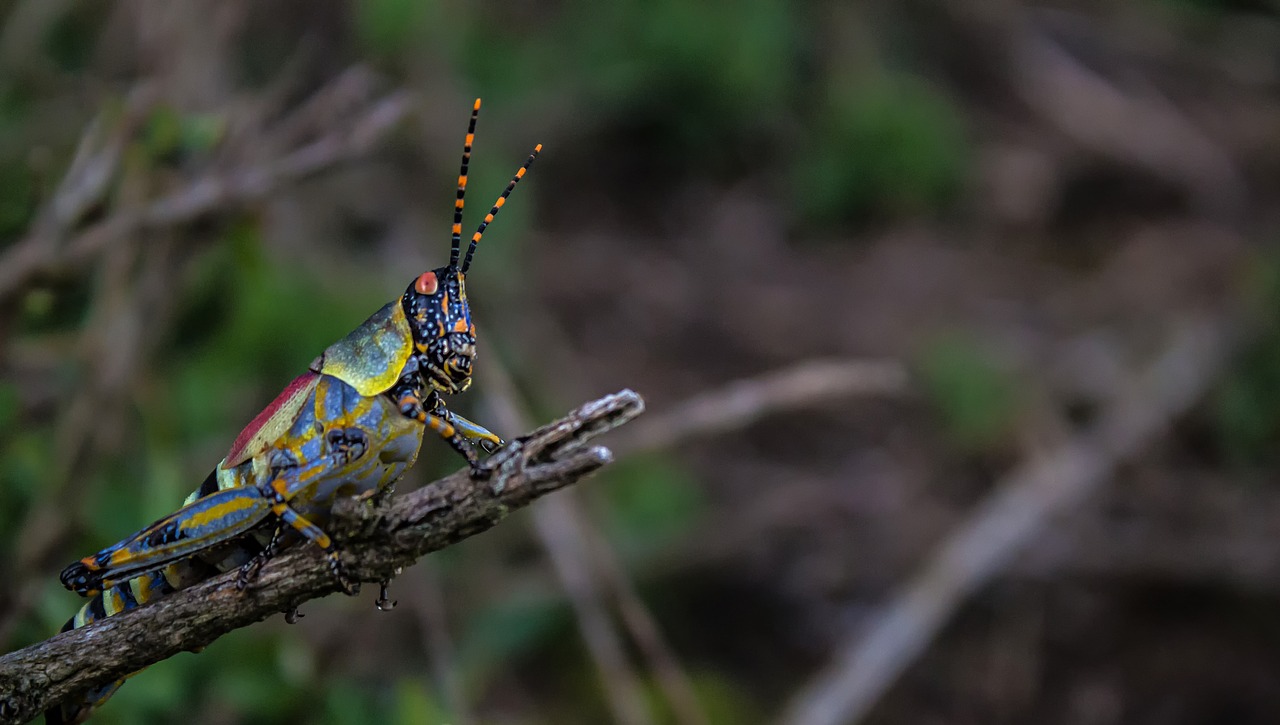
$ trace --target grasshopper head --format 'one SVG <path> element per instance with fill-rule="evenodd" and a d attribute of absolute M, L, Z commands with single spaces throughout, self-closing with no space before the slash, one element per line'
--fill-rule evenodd
<path fill-rule="evenodd" d="M 466 255 L 461 261 L 461 225 L 469 163 L 477 118 L 481 101 L 477 99 L 474 105 L 464 146 L 452 231 L 451 257 L 448 265 L 422 274 L 410 284 L 403 297 L 403 305 L 413 333 L 415 346 L 419 354 L 419 371 L 425 381 L 436 391 L 446 394 L 461 392 L 469 388 L 476 349 L 475 329 L 466 296 L 465 277 L 482 236 L 517 184 L 524 177 L 542 147 L 539 143 L 516 173 L 472 236 Z"/>
<path fill-rule="evenodd" d="M 415 346 L 420 356 L 419 370 L 426 382 L 439 393 L 451 394 L 465 391 L 471 382 L 472 363 L 476 350 L 475 330 L 465 292 L 465 275 L 453 264 L 422 273 L 406 290 L 403 300 L 406 314 L 413 332 Z"/>

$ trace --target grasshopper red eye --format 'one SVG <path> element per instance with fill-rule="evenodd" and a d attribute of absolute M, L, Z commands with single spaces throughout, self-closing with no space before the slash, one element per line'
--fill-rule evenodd
<path fill-rule="evenodd" d="M 438 288 L 438 281 L 434 272 L 428 271 L 421 274 L 415 283 L 415 288 L 418 293 L 425 295 L 430 295 L 435 293 Z"/>

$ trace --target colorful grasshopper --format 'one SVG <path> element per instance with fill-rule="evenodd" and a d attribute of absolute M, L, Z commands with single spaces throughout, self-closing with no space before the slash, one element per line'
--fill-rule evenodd
<path fill-rule="evenodd" d="M 477 342 L 465 291 L 465 276 L 482 235 L 542 148 L 538 144 L 478 227 L 460 264 L 462 217 L 470 156 L 480 104 L 476 99 L 470 120 L 458 180 L 449 265 L 419 275 L 400 298 L 387 304 L 339 342 L 328 348 L 237 436 L 228 453 L 179 510 L 119 542 L 68 566 L 60 575 L 64 586 L 91 599 L 63 628 L 63 632 L 130 609 L 223 572 L 239 568 L 238 585 L 242 590 L 279 549 L 303 538 L 323 549 L 334 574 L 348 594 L 359 586 L 344 574 L 334 543 L 323 529 L 337 496 L 370 496 L 388 490 L 415 460 L 426 428 L 437 433 L 468 461 L 473 476 L 483 476 L 473 444 L 489 450 L 502 442 L 497 436 L 447 409 L 441 395 L 460 393 L 469 387 Z M 86 691 L 46 713 L 47 723 L 81 723 L 123 683 L 123 678 Z M 377 605 L 389 609 L 385 581 Z"/>

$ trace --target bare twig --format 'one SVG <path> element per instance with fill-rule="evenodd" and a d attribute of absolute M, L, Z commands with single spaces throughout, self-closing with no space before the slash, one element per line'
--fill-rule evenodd
<path fill-rule="evenodd" d="M 584 529 L 591 539 L 591 551 L 597 568 L 611 589 L 622 621 L 632 635 L 638 648 L 650 667 L 658 684 L 666 694 L 677 723 L 684 725 L 706 725 L 708 720 L 698 700 L 691 681 L 654 617 L 637 592 L 616 552 L 597 526 L 589 523 Z"/>
<path fill-rule="evenodd" d="M 410 610 L 417 618 L 424 651 L 428 652 L 432 674 L 441 693 L 445 706 L 451 717 L 450 725 L 470 725 L 476 721 L 467 702 L 458 666 L 455 660 L 455 647 L 449 631 L 447 610 L 440 573 L 432 560 L 426 560 L 409 575 L 398 580 L 409 600 Z"/>
<path fill-rule="evenodd" d="M 903 365 L 895 361 L 863 360 L 812 360 L 753 378 L 737 381 L 694 397 L 629 429 L 616 446 L 618 452 L 627 454 L 662 449 L 687 440 L 744 428 L 765 416 L 785 410 L 805 407 L 848 396 L 900 394 L 907 389 L 908 375 Z"/>
<path fill-rule="evenodd" d="M 533 510 L 535 531 L 548 555 L 572 607 L 581 634 L 600 677 L 606 700 L 615 721 L 624 725 L 646 725 L 652 722 L 640 679 L 628 660 L 622 639 L 607 612 L 587 549 L 589 543 L 583 527 L 583 517 L 572 497 L 563 496 L 547 500 Z M 487 358 L 485 380 L 493 393 L 487 396 L 487 402 L 502 429 L 518 430 L 527 427 L 527 416 L 517 401 L 517 394 L 506 370 Z"/>
<path fill-rule="evenodd" d="M 255 587 L 247 592 L 236 591 L 235 574 L 223 575 L 145 606 L 0 657 L 0 724 L 23 722 L 75 691 L 122 676 L 177 653 L 206 645 L 226 633 L 340 589 L 325 561 L 312 546 L 287 553 L 264 569 Z M 587 445 L 594 437 L 633 418 L 643 410 L 643 399 L 628 390 L 588 403 L 565 417 L 513 442 L 484 463 L 493 474 L 488 481 L 474 481 L 464 470 L 374 509 L 347 498 L 337 504 L 332 528 L 345 550 L 341 559 L 350 575 L 362 581 L 378 581 L 425 555 L 492 527 L 512 511 L 607 464 L 613 456 L 607 448 Z"/>
<path fill-rule="evenodd" d="M 860 721 L 913 659 L 925 649 L 941 627 L 970 594 L 995 577 L 1025 545 L 1043 530 L 1050 518 L 1076 506 L 1110 477 L 1118 465 L 1133 457 L 1198 400 L 1217 375 L 1229 351 L 1231 333 L 1202 319 L 1184 324 L 1162 354 L 1140 378 L 1127 396 L 1105 411 L 1094 426 L 1047 456 L 1031 460 L 1009 474 L 982 505 L 942 544 L 918 576 L 885 606 L 864 632 L 857 632 L 835 650 L 834 660 L 795 698 L 782 722 L 790 725 L 833 725 Z"/>
<path fill-rule="evenodd" d="M 535 509 L 534 522 L 537 535 L 548 555 L 573 608 L 580 631 L 601 677 L 615 721 L 623 725 L 645 725 L 654 721 L 646 701 L 642 682 L 628 658 L 623 639 L 608 612 L 599 579 L 594 570 L 588 551 L 590 544 L 583 524 L 584 518 L 577 501 L 559 498 Z"/>

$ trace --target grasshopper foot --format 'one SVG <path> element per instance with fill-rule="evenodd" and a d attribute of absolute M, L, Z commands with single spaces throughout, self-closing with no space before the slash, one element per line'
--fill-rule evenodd
<path fill-rule="evenodd" d="M 344 593 L 349 596 L 355 596 L 360 592 L 361 586 L 360 582 L 349 578 L 342 567 L 338 553 L 335 549 L 330 549 L 327 556 L 331 572 L 337 580 Z"/>
<path fill-rule="evenodd" d="M 236 580 L 236 589 L 242 592 L 246 590 L 253 581 L 257 579 L 259 573 L 262 567 L 265 563 L 265 558 L 260 555 L 254 557 L 240 567 Z"/>
<path fill-rule="evenodd" d="M 375 604 L 380 611 L 389 611 L 395 608 L 398 602 L 388 598 L 388 591 L 389 579 L 384 579 L 380 584 L 380 591 Z"/>
<path fill-rule="evenodd" d="M 283 527 L 277 525 L 267 545 L 240 568 L 236 581 L 236 587 L 238 591 L 245 591 L 252 582 L 256 580 L 262 568 L 279 550 L 281 537 L 283 533 Z"/>
<path fill-rule="evenodd" d="M 295 606 L 285 612 L 284 611 L 286 624 L 296 624 L 298 619 L 303 618 L 305 615 L 300 612 L 298 607 Z"/>

